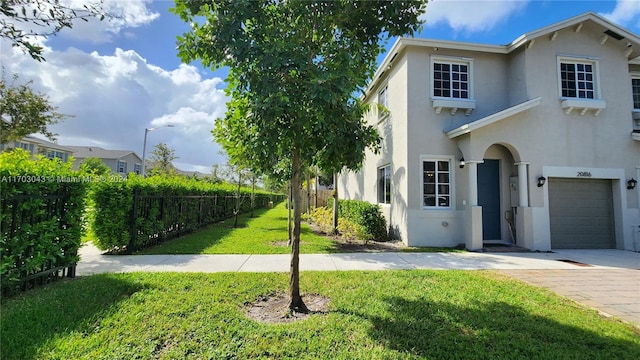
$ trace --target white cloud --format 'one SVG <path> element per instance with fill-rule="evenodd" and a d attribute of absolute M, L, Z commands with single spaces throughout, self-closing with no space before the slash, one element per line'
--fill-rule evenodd
<path fill-rule="evenodd" d="M 501 22 L 507 19 L 509 15 L 525 7 L 529 0 L 504 1 L 478 0 L 480 1 L 470 0 L 434 0 L 427 3 L 426 12 L 422 18 L 426 21 L 425 26 L 429 27 L 433 27 L 444 23 L 451 27 L 455 32 L 473 32 L 486 31 L 491 29 Z"/>
<path fill-rule="evenodd" d="M 66 29 L 60 30 L 59 35 L 71 39 L 96 43 L 103 43 L 112 41 L 114 36 L 122 32 L 124 37 L 136 36 L 131 32 L 124 31 L 125 29 L 134 28 L 148 24 L 157 19 L 161 15 L 150 10 L 148 6 L 153 0 L 104 0 L 100 6 L 106 13 L 114 15 L 114 18 L 105 18 L 102 22 L 97 18 L 90 18 L 86 21 L 77 19 L 72 22 L 73 26 L 72 30 Z M 48 27 L 36 25 L 31 22 L 21 22 L 11 21 L 17 28 L 26 32 L 45 33 L 53 30 L 53 26 Z M 84 5 L 97 4 L 97 0 L 60 0 L 60 5 L 73 9 L 83 9 Z M 43 36 L 30 36 L 29 41 L 41 46 L 47 42 Z M 47 13 L 47 2 L 41 4 L 41 12 Z M 31 10 L 27 4 L 27 13 Z"/>
<path fill-rule="evenodd" d="M 87 22 L 80 20 L 74 22 L 73 31 L 66 31 L 60 32 L 61 36 L 77 40 L 99 43 L 110 42 L 114 35 L 119 34 L 123 29 L 139 27 L 150 23 L 158 18 L 160 14 L 151 11 L 147 6 L 153 0 L 104 0 L 102 7 L 107 13 L 115 15 L 117 18 L 101 20 L 93 19 Z M 92 1 L 80 0 L 64 0 L 60 2 L 69 5 L 74 8 L 82 8 L 83 4 L 90 3 Z M 123 31 L 123 36 L 128 37 L 132 36 L 132 33 Z"/>
<path fill-rule="evenodd" d="M 33 87 L 46 94 L 61 112 L 76 116 L 50 128 L 58 135 L 59 143 L 65 145 L 91 145 L 114 149 L 133 150 L 141 156 L 145 128 L 173 124 L 174 128 L 160 129 L 148 134 L 147 155 L 157 143 L 164 142 L 174 149 L 180 165 L 186 170 L 210 168 L 213 163 L 223 161 L 218 154 L 220 147 L 214 143 L 211 133 L 216 118 L 224 116 L 227 98 L 218 86 L 223 82 L 220 78 L 203 79 L 195 67 L 183 64 L 172 70 L 166 70 L 149 63 L 135 51 L 117 49 L 113 54 L 103 55 L 96 52 L 88 53 L 71 48 L 64 51 L 48 51 L 45 55 L 48 61 L 40 63 L 23 54 L 4 51 L 0 53 L 0 60 L 4 65 L 8 74 L 19 73 L 21 81 L 34 80 Z"/>
<path fill-rule="evenodd" d="M 618 0 L 614 9 L 610 13 L 606 13 L 600 14 L 613 22 L 625 26 L 631 26 L 636 28 L 640 28 L 640 1 L 636 0 Z"/>

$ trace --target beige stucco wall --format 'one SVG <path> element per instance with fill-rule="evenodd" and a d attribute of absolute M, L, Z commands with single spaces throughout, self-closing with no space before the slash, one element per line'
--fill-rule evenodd
<path fill-rule="evenodd" d="M 406 228 L 406 212 L 407 184 L 406 180 L 407 158 L 406 144 L 407 140 L 407 82 L 408 77 L 407 58 L 403 55 L 399 55 L 395 61 L 394 67 L 383 76 L 377 87 L 370 91 L 365 101 L 373 105 L 371 110 L 366 116 L 367 123 L 377 127 L 379 134 L 383 139 L 379 155 L 367 150 L 365 161 L 361 170 L 357 172 L 348 172 L 341 174 L 339 181 L 339 198 L 361 200 L 377 204 L 377 168 L 391 163 L 392 177 L 391 181 L 392 195 L 392 204 L 381 204 L 382 211 L 386 218 L 388 224 L 394 231 L 398 237 L 405 237 L 407 233 Z M 378 91 L 388 85 L 389 116 L 381 120 L 375 107 Z"/>
<path fill-rule="evenodd" d="M 391 162 L 393 173 L 392 205 L 383 205 L 384 212 L 405 243 L 414 246 L 454 246 L 467 240 L 470 235 L 469 168 L 459 169 L 456 161 L 463 155 L 467 161 L 490 159 L 500 159 L 501 213 L 513 209 L 508 178 L 518 176 L 517 162 L 527 162 L 528 208 L 520 208 L 517 216 L 522 226 L 518 233 L 527 235 L 527 239 L 520 239 L 519 244 L 538 250 L 548 250 L 550 246 L 548 187 L 536 187 L 537 177 L 577 177 L 578 171 L 590 172 L 594 178 L 612 179 L 617 247 L 633 250 L 636 229 L 640 224 L 640 186 L 634 190 L 626 190 L 626 181 L 632 177 L 640 178 L 640 141 L 633 140 L 630 134 L 633 128 L 631 116 L 632 103 L 628 59 L 623 55 L 626 45 L 612 39 L 601 45 L 602 33 L 587 21 L 579 33 L 573 27 L 559 31 L 556 37 L 542 36 L 530 47 L 524 46 L 506 55 L 494 53 L 411 46 L 398 55 L 388 75 L 391 117 L 380 125 L 380 132 L 385 139 L 381 155 L 368 154 L 363 171 L 344 176 L 345 197 L 377 202 L 376 170 L 378 166 Z M 473 83 L 476 107 L 468 117 L 461 110 L 452 116 L 446 109 L 437 115 L 431 102 L 430 65 L 432 56 L 447 56 L 473 59 Z M 598 61 L 597 76 L 601 96 L 607 107 L 597 117 L 590 111 L 581 116 L 575 109 L 570 115 L 562 109 L 559 89 L 558 57 L 570 55 L 589 57 Z M 452 159 L 452 205 L 450 209 L 422 209 L 422 159 L 432 157 Z M 444 132 L 540 96 L 540 105 L 453 139 L 448 138 Z M 510 240 L 510 228 L 503 215 L 501 230 L 503 240 Z M 631 70 L 640 72 L 640 66 L 632 65 Z M 377 115 L 371 115 L 370 121 L 377 122 Z"/>

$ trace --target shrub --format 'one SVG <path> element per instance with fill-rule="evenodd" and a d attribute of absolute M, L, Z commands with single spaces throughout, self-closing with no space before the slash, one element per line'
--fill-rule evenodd
<path fill-rule="evenodd" d="M 311 219 L 318 227 L 320 231 L 326 234 L 330 234 L 333 232 L 332 215 L 331 210 L 325 207 L 317 207 L 311 211 L 311 216 L 310 214 Z"/>
<path fill-rule="evenodd" d="M 13 151 L 0 154 L 0 178 L 1 184 L 0 209 L 2 238 L 0 240 L 2 255 L 0 266 L 0 279 L 3 294 L 11 293 L 28 279 L 36 278 L 46 272 L 57 268 L 74 267 L 78 260 L 78 250 L 81 245 L 84 203 L 88 182 L 77 172 L 71 169 L 72 161 L 64 163 L 59 159 L 51 160 L 38 155 L 34 160 L 29 153 L 19 148 Z"/>
<path fill-rule="evenodd" d="M 381 212 L 379 205 L 357 200 L 339 200 L 338 207 L 338 211 L 339 217 L 347 220 L 351 222 L 355 225 L 353 230 L 361 240 L 388 241 L 389 237 L 387 230 L 386 221 Z M 328 208 L 333 207 L 333 198 L 328 198 Z"/>
<path fill-rule="evenodd" d="M 347 240 L 363 240 L 367 243 L 370 239 L 367 238 L 362 226 L 355 223 L 345 218 L 340 218 L 338 224 L 338 230 L 342 237 Z"/>
<path fill-rule="evenodd" d="M 92 198 L 94 205 L 94 212 L 92 228 L 96 236 L 96 246 L 103 250 L 120 250 L 126 248 L 129 252 L 153 245 L 164 240 L 178 236 L 234 215 L 237 198 L 237 187 L 229 184 L 215 184 L 182 177 L 157 176 L 145 178 L 131 174 L 129 178 L 95 184 L 92 190 Z M 256 191 L 255 208 L 267 207 L 269 203 L 281 200 L 281 196 L 263 191 Z M 240 192 L 241 200 L 239 212 L 246 213 L 252 209 L 251 188 L 242 188 Z"/>

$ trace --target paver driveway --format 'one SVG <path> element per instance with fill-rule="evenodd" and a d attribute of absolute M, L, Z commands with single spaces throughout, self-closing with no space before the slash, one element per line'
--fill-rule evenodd
<path fill-rule="evenodd" d="M 640 254 L 626 251 L 612 250 L 560 250 L 553 253 L 554 257 L 561 259 L 574 261 L 574 269 L 538 269 L 534 270 L 506 269 L 501 271 L 531 284 L 547 288 L 561 295 L 593 308 L 608 316 L 615 316 L 640 327 Z"/>

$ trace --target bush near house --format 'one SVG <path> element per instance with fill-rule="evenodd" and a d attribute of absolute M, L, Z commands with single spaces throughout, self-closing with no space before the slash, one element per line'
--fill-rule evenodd
<path fill-rule="evenodd" d="M 386 221 L 381 212 L 379 205 L 369 203 L 365 201 L 353 200 L 339 200 L 338 207 L 339 225 L 337 230 L 348 237 L 354 237 L 361 240 L 388 241 L 389 237 L 387 230 Z M 323 231 L 328 232 L 332 231 L 331 224 L 331 209 L 333 205 L 333 199 L 329 197 L 326 211 L 316 209 L 312 215 L 314 222 L 328 226 L 329 231 L 325 231 L 322 225 L 319 226 Z"/>
<path fill-rule="evenodd" d="M 230 184 L 212 184 L 192 179 L 177 177 L 156 176 L 148 178 L 132 175 L 122 181 L 103 182 L 94 185 L 91 195 L 94 206 L 92 228 L 96 236 L 95 245 L 102 250 L 126 250 L 131 252 L 155 245 L 165 240 L 183 235 L 213 223 L 235 215 L 237 200 L 237 187 Z M 253 198 L 251 188 L 242 188 L 240 192 L 240 204 L 239 213 L 245 213 L 255 209 L 262 208 L 281 200 L 283 196 L 263 191 L 256 191 Z"/>
<path fill-rule="evenodd" d="M 0 281 L 3 295 L 10 295 L 20 288 L 24 289 L 38 282 L 44 282 L 60 274 L 74 276 L 83 229 L 82 217 L 84 209 L 84 202 L 88 184 L 78 172 L 71 169 L 73 161 L 63 162 L 59 159 L 48 159 L 41 156 L 32 157 L 28 152 L 20 149 L 0 154 L 0 201 L 1 233 L 0 246 L 2 253 L 0 268 Z"/>

